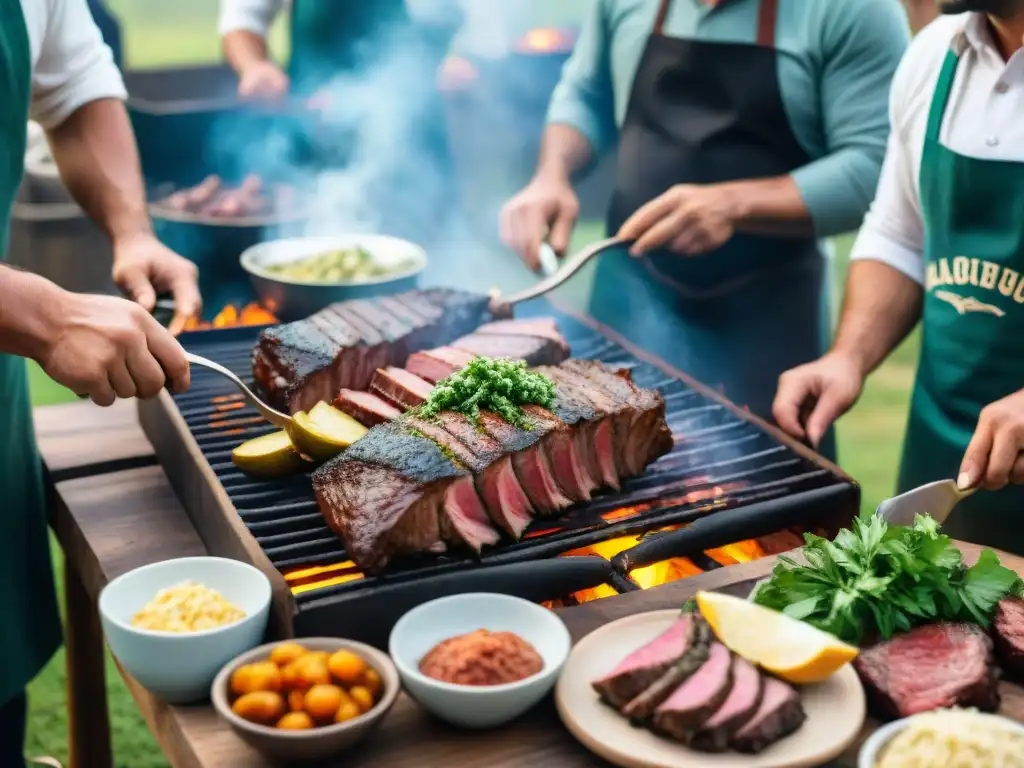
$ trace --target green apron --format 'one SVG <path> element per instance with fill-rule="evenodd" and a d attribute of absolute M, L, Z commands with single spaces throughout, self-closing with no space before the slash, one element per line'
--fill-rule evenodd
<path fill-rule="evenodd" d="M 379 49 L 374 43 L 384 31 L 407 19 L 404 0 L 294 0 L 291 13 L 291 56 L 289 64 L 289 75 L 297 93 L 306 95 L 314 93 L 339 75 L 356 71 L 372 62 Z"/>
<path fill-rule="evenodd" d="M 5 661 L 0 666 L 0 704 L 16 697 L 47 662 L 61 643 L 61 630 L 52 574 L 41 467 L 35 443 L 25 363 L 21 358 L 0 354 L 0 547 L 0 655 Z M 20 0 L 0 0 L 0 133 L 0 246 L 6 254 L 11 207 L 23 173 L 31 73 L 29 44 Z"/>
<path fill-rule="evenodd" d="M 982 407 L 1024 388 L 1024 163 L 976 159 L 956 154 L 940 144 L 940 130 L 960 57 L 951 51 L 946 57 L 931 103 L 920 174 L 920 186 L 925 236 L 926 275 L 921 356 L 914 389 L 899 482 L 900 492 L 934 480 L 955 478 Z M 959 505 L 944 527 L 952 537 L 1024 554 L 1024 488 L 1016 486 L 995 493 L 981 491 Z"/>

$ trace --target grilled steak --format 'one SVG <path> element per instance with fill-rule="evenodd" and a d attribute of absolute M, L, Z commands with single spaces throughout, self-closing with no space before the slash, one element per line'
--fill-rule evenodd
<path fill-rule="evenodd" d="M 337 459 L 319 468 L 314 474 L 314 487 L 321 509 L 343 511 L 348 515 L 342 523 L 328 514 L 328 522 L 335 526 L 343 524 L 345 541 L 350 555 L 367 572 L 379 571 L 395 554 L 410 552 L 442 552 L 449 546 L 465 546 L 478 551 L 483 545 L 496 543 L 499 537 L 479 502 L 470 472 L 448 456 L 432 441 L 400 420 L 374 428 Z"/>
<path fill-rule="evenodd" d="M 854 665 L 865 686 L 869 702 L 879 715 L 891 717 L 904 717 L 933 709 L 957 706 L 970 707 L 991 711 L 998 707 L 997 671 L 994 662 L 992 641 L 979 626 L 963 623 L 938 623 L 923 626 L 901 634 L 861 652 Z"/>
<path fill-rule="evenodd" d="M 699 615 L 695 615 L 694 637 L 678 661 L 663 672 L 660 677 L 621 708 L 622 714 L 638 722 L 646 722 L 653 714 L 659 705 L 663 702 L 683 683 L 706 663 L 713 640 L 713 634 L 708 624 Z"/>
<path fill-rule="evenodd" d="M 497 540 L 496 527 L 518 538 L 532 515 L 547 515 L 587 498 L 596 479 L 578 453 L 577 431 L 591 429 L 594 420 L 609 421 L 600 410 L 559 397 L 551 410 L 529 405 L 523 409 L 532 423 L 529 429 L 515 427 L 494 413 L 482 412 L 477 426 L 457 414 L 441 414 L 427 426 L 410 424 L 406 416 L 391 424 L 377 426 L 351 448 L 313 473 L 313 480 L 320 507 L 330 527 L 344 540 L 350 557 L 367 573 L 380 572 L 396 554 L 438 550 L 439 546 L 465 543 L 474 549 Z M 672 440 L 665 422 L 664 402 L 657 392 L 643 390 L 599 362 L 577 361 L 564 378 L 576 388 L 593 393 L 596 400 L 615 399 L 617 412 L 651 427 L 652 436 L 633 441 L 630 451 L 645 451 L 644 457 L 630 455 L 630 465 L 642 469 L 671 448 Z M 624 468 L 621 476 L 634 474 Z M 411 455 L 420 448 L 423 456 Z M 613 445 L 608 452 L 620 453 Z"/>
<path fill-rule="evenodd" d="M 290 412 L 305 410 L 321 400 L 331 402 L 340 389 L 366 390 L 376 369 L 404 363 L 410 352 L 445 344 L 469 333 L 490 318 L 488 297 L 450 289 L 431 289 L 372 299 L 347 301 L 333 305 L 306 319 L 264 330 L 253 353 L 253 372 L 260 389 L 272 404 Z"/>
<path fill-rule="evenodd" d="M 431 383 L 436 383 L 449 376 L 466 365 L 474 358 L 474 354 L 450 347 L 441 347 L 435 349 L 413 353 L 406 362 L 406 370 Z"/>
<path fill-rule="evenodd" d="M 764 677 L 761 701 L 755 713 L 736 733 L 730 741 L 730 746 L 737 751 L 754 754 L 761 752 L 768 746 L 799 729 L 806 717 L 797 691 L 785 683 L 773 677 Z"/>
<path fill-rule="evenodd" d="M 529 365 L 553 365 L 563 362 L 568 356 L 569 350 L 564 340 L 555 333 L 556 339 L 538 336 L 518 335 L 476 332 L 455 340 L 450 346 L 477 356 L 523 360 Z"/>
<path fill-rule="evenodd" d="M 348 414 L 364 425 L 371 426 L 388 422 L 400 416 L 401 412 L 381 398 L 374 394 L 346 389 L 342 389 L 334 402 L 334 406 Z"/>
<path fill-rule="evenodd" d="M 384 369 L 378 369 L 374 374 L 370 387 L 372 392 L 376 394 L 402 411 L 419 406 L 428 398 L 433 388 L 432 384 L 400 368 L 390 366 Z"/>
<path fill-rule="evenodd" d="M 1009 676 L 1024 681 L 1024 599 L 1013 597 L 1003 598 L 996 608 L 993 624 L 993 631 L 996 655 L 1003 669 Z"/>
<path fill-rule="evenodd" d="M 594 688 L 605 702 L 616 708 L 621 708 L 642 693 L 680 660 L 696 638 L 696 626 L 700 618 L 693 613 L 685 613 L 660 635 L 624 659 L 606 676 L 592 682 Z"/>
<path fill-rule="evenodd" d="M 738 655 L 732 657 L 732 686 L 728 696 L 721 705 L 703 724 L 700 729 L 688 742 L 695 748 L 710 752 L 721 752 L 726 750 L 732 737 L 752 718 L 757 711 L 762 699 L 764 690 L 764 678 L 753 665 Z"/>
<path fill-rule="evenodd" d="M 667 697 L 654 712 L 652 725 L 655 730 L 685 743 L 689 741 L 692 736 L 723 703 L 731 692 L 733 669 L 731 652 L 721 643 L 711 642 L 707 660 Z"/>

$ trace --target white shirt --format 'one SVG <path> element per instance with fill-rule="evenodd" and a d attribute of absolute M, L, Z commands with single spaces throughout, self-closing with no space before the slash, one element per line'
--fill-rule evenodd
<path fill-rule="evenodd" d="M 85 0 L 21 0 L 30 46 L 32 70 L 30 116 L 46 128 L 56 127 L 78 109 L 88 103 L 103 98 L 125 99 L 127 95 L 121 75 L 113 60 L 112 53 L 94 22 Z"/>
<path fill-rule="evenodd" d="M 920 199 L 919 178 L 925 134 L 933 95 L 945 55 L 952 49 L 962 52 L 940 133 L 940 143 L 956 153 L 981 159 L 1024 162 L 1024 51 L 1017 51 L 1007 63 L 993 43 L 984 15 L 967 12 L 958 16 L 942 16 L 925 28 L 913 40 L 894 77 L 890 99 L 891 130 L 876 196 L 851 253 L 851 259 L 870 259 L 887 263 L 920 283 L 924 284 L 923 227 Z"/>
<path fill-rule="evenodd" d="M 279 14 L 290 4 L 290 0 L 220 0 L 219 33 L 222 37 L 231 31 L 249 31 L 266 38 L 271 26 Z M 451 9 L 457 0 L 405 0 L 406 9 L 410 16 L 420 23 L 444 26 L 451 18 Z M 491 17 L 501 17 L 500 11 L 496 11 L 493 5 L 501 0 L 458 0 L 458 4 L 471 13 L 475 10 L 483 11 Z M 371 2 L 374 0 L 358 0 L 362 2 Z"/>

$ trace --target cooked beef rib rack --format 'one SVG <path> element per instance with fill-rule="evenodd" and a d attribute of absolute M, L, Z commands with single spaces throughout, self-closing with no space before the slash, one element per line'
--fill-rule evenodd
<path fill-rule="evenodd" d="M 523 408 L 532 423 L 529 430 L 512 425 L 494 413 L 483 412 L 477 425 L 458 413 L 444 413 L 428 422 L 402 418 L 375 428 L 341 455 L 313 473 L 314 491 L 328 525 L 342 538 L 353 561 L 366 573 L 380 573 L 394 557 L 406 554 L 443 551 L 449 547 L 467 547 L 476 550 L 499 541 L 499 530 L 517 538 L 533 516 L 549 515 L 590 497 L 592 489 L 603 485 L 604 469 L 611 466 L 616 480 L 636 474 L 673 447 L 672 436 L 666 424 L 664 400 L 657 392 L 636 387 L 625 372 L 597 362 L 576 360 L 557 367 L 562 374 L 556 385 L 556 400 L 549 411 L 536 405 Z M 610 422 L 642 426 L 647 433 L 635 435 L 599 428 Z M 579 451 L 581 430 L 586 435 L 602 433 L 608 438 L 589 447 L 586 457 Z M 584 407 L 578 401 L 584 391 L 592 395 Z"/>
<path fill-rule="evenodd" d="M 332 402 L 341 389 L 367 390 L 377 369 L 403 365 L 411 352 L 443 345 L 471 333 L 491 318 L 488 297 L 458 290 L 437 288 L 413 291 L 391 296 L 337 303 L 303 320 L 265 329 L 253 351 L 253 371 L 256 382 L 269 403 L 291 413 L 308 409 L 320 401 Z"/>

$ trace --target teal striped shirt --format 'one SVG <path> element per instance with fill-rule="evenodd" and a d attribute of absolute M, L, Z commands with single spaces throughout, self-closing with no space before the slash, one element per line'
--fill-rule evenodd
<path fill-rule="evenodd" d="M 821 238 L 858 228 L 875 194 L 889 130 L 888 101 L 890 82 L 910 39 L 905 11 L 899 0 L 779 0 L 775 44 L 778 51 L 778 75 L 784 108 L 796 137 L 813 161 L 792 173 Z M 547 122 L 571 125 L 582 132 L 598 152 L 612 145 L 623 122 L 637 66 L 653 25 L 659 0 L 594 0 L 575 49 L 552 96 Z M 711 41 L 755 43 L 759 0 L 723 0 L 714 7 L 699 0 L 673 0 L 664 29 L 665 35 Z"/>

